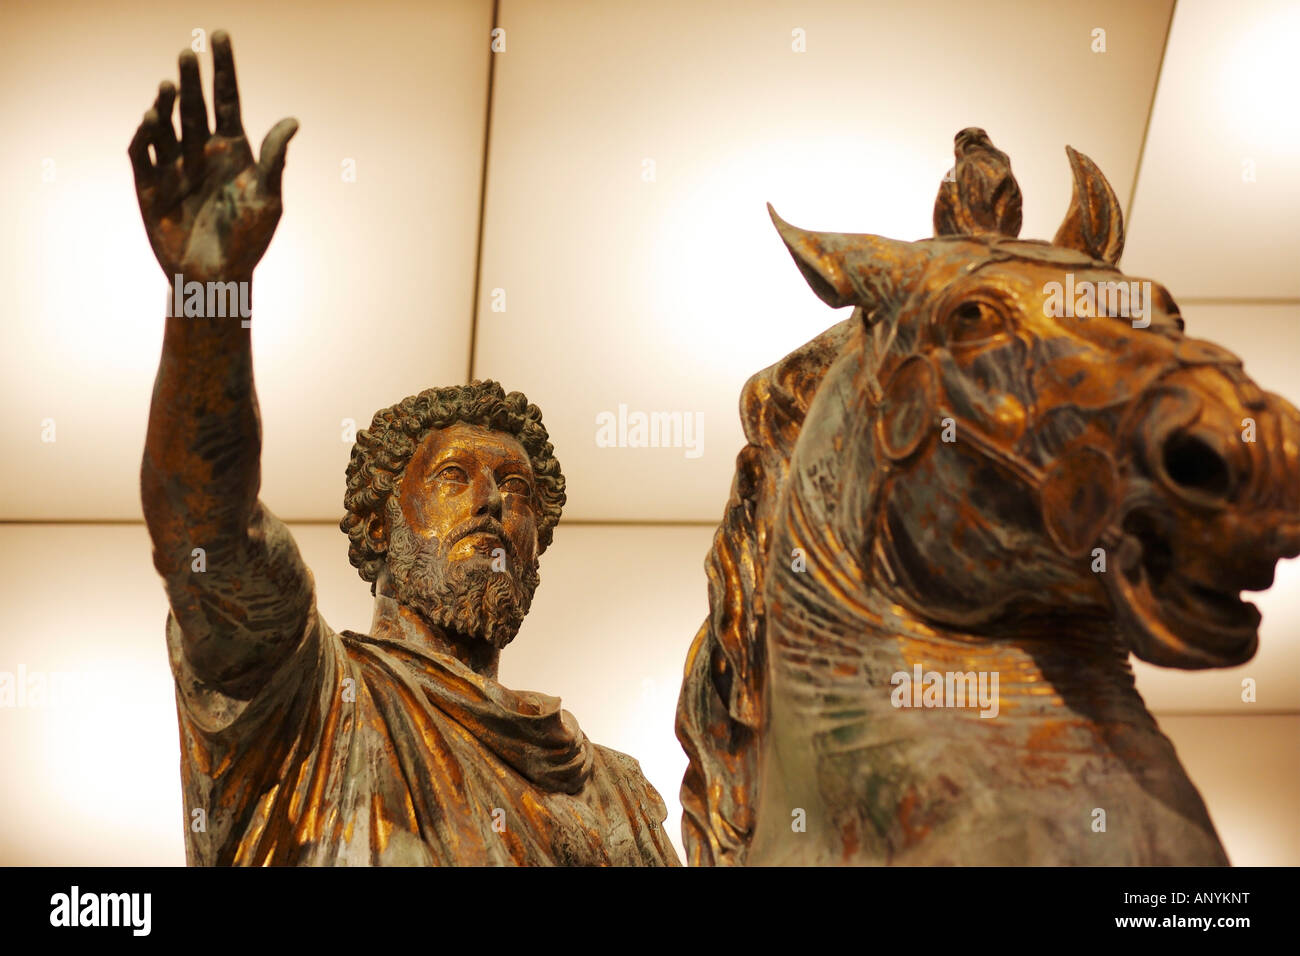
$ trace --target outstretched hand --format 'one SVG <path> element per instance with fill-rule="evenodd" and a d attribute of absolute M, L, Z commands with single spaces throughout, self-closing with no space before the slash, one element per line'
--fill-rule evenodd
<path fill-rule="evenodd" d="M 179 57 L 181 140 L 177 141 L 171 118 L 176 89 L 170 81 L 161 82 L 154 106 L 147 111 L 129 146 L 139 204 L 151 246 L 170 283 L 177 272 L 189 279 L 248 279 L 270 242 L 282 211 L 280 192 L 287 143 L 298 130 L 296 119 L 284 118 L 267 133 L 255 163 L 241 122 L 239 98 L 230 39 L 223 30 L 213 33 L 215 132 L 210 132 L 196 55 L 187 49 Z"/>

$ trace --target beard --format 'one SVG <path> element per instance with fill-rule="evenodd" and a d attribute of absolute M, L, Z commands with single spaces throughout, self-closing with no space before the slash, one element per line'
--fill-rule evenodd
<path fill-rule="evenodd" d="M 530 607 L 533 594 L 539 582 L 538 560 L 516 572 L 515 550 L 498 522 L 491 526 L 501 536 L 507 559 L 505 570 L 499 571 L 482 562 L 449 564 L 443 542 L 418 536 L 409 528 L 398 504 L 390 497 L 386 505 L 389 533 L 387 563 L 396 599 L 417 612 L 429 623 L 457 635 L 484 640 L 501 650 L 514 639 Z"/>

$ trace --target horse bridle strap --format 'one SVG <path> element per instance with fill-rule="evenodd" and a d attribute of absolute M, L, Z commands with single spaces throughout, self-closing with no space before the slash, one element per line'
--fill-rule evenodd
<path fill-rule="evenodd" d="M 965 424 L 956 440 L 966 440 L 983 455 L 1017 476 L 1040 495 L 1043 521 L 1050 538 L 1064 556 L 1075 559 L 1085 556 L 1096 542 L 1117 543 L 1118 530 L 1109 528 L 1119 503 L 1119 475 L 1113 459 L 1103 450 L 1084 444 L 1063 452 L 1044 470 L 1010 453 L 983 431 Z M 918 353 L 902 361 L 883 393 L 875 431 L 881 449 L 896 468 L 916 453 L 936 427 L 940 432 L 956 426 L 956 416 L 941 405 L 934 369 L 928 357 Z"/>

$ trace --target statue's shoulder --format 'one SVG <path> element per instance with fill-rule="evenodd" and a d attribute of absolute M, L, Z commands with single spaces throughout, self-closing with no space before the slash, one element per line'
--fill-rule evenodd
<path fill-rule="evenodd" d="M 598 759 L 603 769 L 621 789 L 634 795 L 650 810 L 654 810 L 659 814 L 658 819 L 666 818 L 667 809 L 660 795 L 646 777 L 638 760 L 629 755 L 605 746 L 593 744 Z"/>
<path fill-rule="evenodd" d="M 645 776 L 639 762 L 633 757 L 604 746 L 593 745 L 596 753 L 596 783 L 603 799 L 609 807 L 619 806 L 631 825 L 640 849 L 639 865 L 681 866 L 680 860 L 667 834 L 666 825 L 668 810 L 663 798 Z"/>
<path fill-rule="evenodd" d="M 629 755 L 605 746 L 593 743 L 595 749 L 604 761 L 607 767 L 612 771 L 626 775 L 633 779 L 645 780 L 639 761 Z"/>
<path fill-rule="evenodd" d="M 174 613 L 169 611 L 165 626 L 169 662 L 173 674 L 181 716 L 191 722 L 194 729 L 208 735 L 237 736 L 259 733 L 264 721 L 277 719 L 286 713 L 285 701 L 296 695 L 315 693 L 325 677 L 325 663 L 332 648 L 337 647 L 338 636 L 318 612 L 313 589 L 308 612 L 302 625 L 283 641 L 288 650 L 275 664 L 252 674 L 255 680 L 236 686 L 222 686 L 208 681 L 195 672 L 185 652 L 184 636 Z"/>

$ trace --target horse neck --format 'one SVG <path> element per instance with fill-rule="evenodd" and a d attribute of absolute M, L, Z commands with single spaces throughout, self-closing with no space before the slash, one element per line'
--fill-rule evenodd
<path fill-rule="evenodd" d="M 844 601 L 842 590 L 834 606 L 819 608 L 802 601 L 793 620 L 785 613 L 791 606 L 778 600 L 768 623 L 774 694 L 787 693 L 806 700 L 799 712 L 817 724 L 817 709 L 807 695 L 814 686 L 828 710 L 846 714 L 846 705 L 873 727 L 872 737 L 904 743 L 913 737 L 932 742 L 936 735 L 958 742 L 992 744 L 1040 754 L 1056 753 L 1068 763 L 1072 754 L 1096 754 L 1121 741 L 1125 749 L 1162 750 L 1163 739 L 1136 689 L 1127 654 L 1106 623 L 1059 619 L 1018 626 L 1015 634 L 992 637 L 939 629 L 923 623 L 877 594 L 862 602 Z M 985 690 L 986 700 L 952 700 L 952 690 L 964 691 L 972 674 L 970 690 Z M 1002 758 L 991 751 L 986 755 L 994 763 Z"/>
<path fill-rule="evenodd" d="M 862 519 L 877 512 L 878 470 L 861 466 L 877 454 L 871 430 L 860 426 L 874 417 L 878 387 L 872 387 L 894 334 L 893 327 L 857 333 L 826 374 L 807 415 L 774 518 L 767 561 L 768 642 L 775 689 L 784 686 L 795 694 L 822 684 L 872 717 L 874 725 L 899 732 L 944 733 L 1040 749 L 1098 749 L 1098 740 L 1115 735 L 1163 740 L 1135 688 L 1126 654 L 1108 621 L 1065 614 L 977 635 L 928 623 L 892 600 L 873 577 L 876 521 Z M 942 716 L 916 724 L 912 708 L 893 706 L 896 674 L 914 678 L 918 665 L 922 673 L 998 675 L 998 718 L 979 717 L 978 709 L 944 707 Z M 802 561 L 802 569 L 790 566 L 792 556 Z M 816 677 L 807 670 L 819 661 Z"/>
<path fill-rule="evenodd" d="M 759 766 L 760 811 L 753 859 L 770 862 L 963 862 L 1222 863 L 1224 856 L 1203 803 L 1138 694 L 1123 646 L 1110 621 L 1067 613 L 970 634 L 932 624 L 894 600 L 873 576 L 876 522 L 863 518 L 875 513 L 879 473 L 862 465 L 875 459 L 869 429 L 860 426 L 874 416 L 873 351 L 859 335 L 829 369 L 807 413 L 767 535 L 762 607 L 768 682 Z M 949 674 L 984 676 L 986 692 L 997 676 L 996 717 L 981 706 L 952 706 L 947 694 Z M 944 691 L 937 707 L 928 705 L 923 686 L 920 706 L 899 706 L 900 677 L 915 681 L 918 668 L 923 682 L 942 674 Z M 1124 808 L 1125 824 L 1106 840 L 1089 840 L 1088 815 L 1095 808 Z M 791 812 L 807 813 L 809 841 L 790 841 Z M 999 841 L 995 848 L 968 836 L 981 833 Z"/>
<path fill-rule="evenodd" d="M 1093 635 L 1050 634 L 999 641 L 886 626 L 882 618 L 855 631 L 825 631 L 804 619 L 794 628 L 778 607 L 769 626 L 768 720 L 760 763 L 764 804 L 754 850 L 754 862 L 1220 864 L 1227 862 L 1202 799 L 1140 699 L 1123 651 Z M 997 673 L 997 716 L 981 717 L 981 706 L 896 706 L 899 673 L 914 679 L 918 667 L 923 674 Z M 789 836 L 791 807 L 807 811 L 809 842 Z M 1114 815 L 1104 840 L 1095 830 L 1098 809 Z"/>

